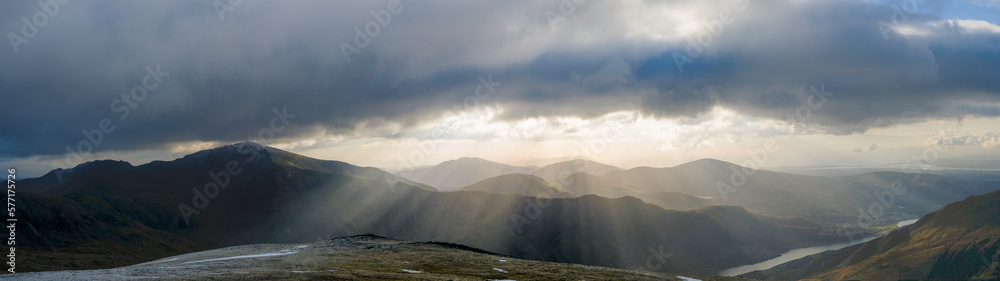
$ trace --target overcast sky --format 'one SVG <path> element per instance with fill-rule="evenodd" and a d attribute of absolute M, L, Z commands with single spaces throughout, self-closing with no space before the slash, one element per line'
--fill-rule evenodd
<path fill-rule="evenodd" d="M 709 1 L 510 1 L 83 1 L 0 1 L 0 28 L 7 40 L 0 48 L 0 95 L 4 109 L 0 123 L 0 163 L 21 169 L 24 176 L 38 176 L 56 167 L 67 168 L 92 159 L 123 159 L 139 164 L 158 159 L 169 160 L 195 151 L 263 136 L 260 142 L 318 158 L 393 169 L 432 164 L 468 155 L 515 164 L 542 164 L 560 159 L 584 157 L 621 166 L 671 166 L 700 158 L 715 158 L 738 163 L 748 159 L 746 152 L 771 139 L 782 147 L 764 166 L 884 165 L 909 161 L 936 143 L 951 147 L 940 155 L 950 166 L 1000 158 L 1000 0 L 933 1 L 769 0 Z"/>

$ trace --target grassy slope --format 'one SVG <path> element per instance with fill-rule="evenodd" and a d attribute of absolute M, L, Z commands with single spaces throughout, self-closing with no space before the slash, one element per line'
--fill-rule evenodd
<path fill-rule="evenodd" d="M 860 279 L 864 280 L 879 279 L 965 279 L 980 275 L 983 264 L 980 258 L 986 258 L 996 269 L 997 256 L 1000 251 L 1000 192 L 994 192 L 987 195 L 974 197 L 948 206 L 924 218 L 906 235 L 889 235 L 874 244 L 867 244 L 856 252 L 854 256 L 844 262 L 850 265 L 832 271 L 815 275 L 816 278 L 831 280 Z"/>
<path fill-rule="evenodd" d="M 994 280 L 1000 277 L 1000 222 L 1000 190 L 985 195 L 972 197 L 949 205 L 936 212 L 927 215 L 915 224 L 901 228 L 875 240 L 836 251 L 829 251 L 786 263 L 769 270 L 747 274 L 747 277 L 771 280 L 784 280 L 806 278 L 825 280 L 887 280 L 910 279 L 978 279 Z"/>
<path fill-rule="evenodd" d="M 19 274 L 13 278 L 29 280 L 52 280 L 75 279 L 88 280 L 137 279 L 198 280 L 388 280 L 528 280 L 680 280 L 672 274 L 518 259 L 456 244 L 436 242 L 414 242 L 395 240 L 369 235 L 360 235 L 318 241 L 304 244 L 267 244 L 243 245 L 181 255 L 137 265 L 106 270 L 68 271 Z M 746 280 L 738 278 L 711 276 L 684 275 L 705 280 Z M 282 255 L 246 257 L 246 255 L 286 253 Z M 246 258 L 233 259 L 242 256 Z"/>

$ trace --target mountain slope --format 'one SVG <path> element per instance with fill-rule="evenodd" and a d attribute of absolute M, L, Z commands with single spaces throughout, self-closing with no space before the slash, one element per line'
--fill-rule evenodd
<path fill-rule="evenodd" d="M 645 202 L 659 206 L 665 209 L 680 210 L 688 210 L 704 208 L 704 207 L 711 206 L 710 199 L 701 198 L 677 192 L 645 192 L 637 196 Z"/>
<path fill-rule="evenodd" d="M 417 182 L 429 185 L 442 190 L 455 190 L 475 183 L 485 179 L 502 175 L 518 173 L 523 174 L 529 174 L 534 170 L 533 168 L 512 166 L 479 158 L 467 157 L 443 162 L 437 165 L 398 172 L 396 174 Z"/>
<path fill-rule="evenodd" d="M 501 194 L 512 194 L 536 197 L 569 197 L 573 195 L 559 190 L 553 187 L 542 179 L 535 176 L 524 174 L 508 174 L 486 179 L 458 190 L 463 191 L 480 191 Z"/>
<path fill-rule="evenodd" d="M 631 195 L 636 197 L 640 192 L 639 190 L 622 184 L 610 181 L 601 177 L 586 173 L 572 173 L 562 181 L 561 189 L 577 196 L 592 194 L 604 197 L 614 198 Z"/>
<path fill-rule="evenodd" d="M 544 179 L 554 186 L 560 187 L 568 183 L 560 182 L 560 180 L 565 181 L 565 177 L 577 173 L 584 173 L 599 176 L 615 171 L 623 170 L 620 168 L 584 159 L 573 160 L 555 163 L 540 168 L 531 174 Z"/>
<path fill-rule="evenodd" d="M 497 280 L 683 280 L 671 274 L 659 273 L 517 259 L 461 245 L 437 242 L 412 242 L 396 240 L 370 235 L 359 235 L 301 244 L 270 244 L 237 246 L 181 255 L 126 267 L 103 270 L 22 273 L 9 276 L 21 280 L 105 280 L 138 279 L 199 280 L 265 280 L 284 279 L 307 280 Z M 712 277 L 704 280 L 739 280 L 738 278 Z"/>
<path fill-rule="evenodd" d="M 887 235 L 871 241 L 836 251 L 830 251 L 796 260 L 767 271 L 750 273 L 745 276 L 775 280 L 785 280 L 791 278 L 815 278 L 823 280 L 844 280 L 849 279 L 872 280 L 920 279 L 985 280 L 995 280 L 1000 277 L 1000 203 L 1000 190 L 985 195 L 974 196 L 962 201 L 948 205 L 940 210 L 925 216 L 916 223 L 896 230 Z"/>
<path fill-rule="evenodd" d="M 55 259 L 87 261 L 94 267 L 118 266 L 143 260 L 202 249 L 240 244 L 245 241 L 263 241 L 254 233 L 273 212 L 296 200 L 302 190 L 310 187 L 328 185 L 365 190 L 357 193 L 375 194 L 389 189 L 393 180 L 402 183 L 409 181 L 376 169 L 358 167 L 341 162 L 315 160 L 252 143 L 242 143 L 195 153 L 169 162 L 157 161 L 136 167 L 122 161 L 96 161 L 83 164 L 63 173 L 64 181 L 53 180 L 54 171 L 41 178 L 21 180 L 18 185 L 24 189 L 17 196 L 26 203 L 21 204 L 24 228 L 38 234 L 19 237 L 18 243 L 40 256 L 48 256 L 52 263 L 40 262 L 25 264 L 29 270 L 55 269 L 85 265 L 78 262 L 59 262 Z M 99 258 L 93 257 L 93 252 L 107 253 Z M 142 241 L 159 242 L 152 246 Z M 46 190 L 40 194 L 29 190 Z M 139 241 L 128 237 L 143 237 Z M 290 162 L 293 157 L 302 159 Z"/>

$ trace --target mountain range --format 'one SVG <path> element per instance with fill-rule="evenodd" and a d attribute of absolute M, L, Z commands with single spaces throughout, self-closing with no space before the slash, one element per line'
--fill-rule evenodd
<path fill-rule="evenodd" d="M 137 166 L 121 161 L 95 161 L 20 182 L 24 227 L 31 233 L 22 239 L 25 271 L 112 268 L 180 254 L 232 246 L 265 243 L 298 243 L 367 233 L 413 241 L 439 241 L 460 244 L 522 259 L 666 272 L 712 274 L 721 269 L 768 259 L 789 249 L 846 240 L 837 228 L 843 219 L 854 221 L 854 207 L 880 201 L 877 193 L 896 181 L 905 181 L 909 187 L 895 199 L 880 220 L 915 217 L 971 195 L 986 193 L 996 185 L 937 176 L 894 173 L 875 173 L 846 177 L 815 177 L 749 169 L 717 160 L 701 160 L 675 167 L 619 169 L 594 162 L 570 162 L 514 174 L 507 165 L 466 159 L 462 169 L 478 172 L 464 181 L 491 175 L 456 189 L 434 186 L 374 168 L 359 167 L 347 163 L 315 159 L 252 143 L 240 143 L 191 154 L 173 161 L 157 161 Z M 726 200 L 714 193 L 717 181 L 727 180 L 733 171 L 752 173 Z M 422 168 L 427 178 L 446 169 L 435 166 Z M 555 185 L 543 178 L 553 175 L 555 169 Z"/>
<path fill-rule="evenodd" d="M 773 255 L 787 248 L 838 239 L 835 235 L 810 230 L 818 226 L 800 221 L 755 215 L 741 208 L 721 206 L 692 211 L 670 211 L 629 196 L 611 199 L 592 195 L 569 198 L 549 198 L 473 191 L 439 192 L 371 168 L 364 168 L 333 161 L 321 161 L 248 142 L 195 153 L 172 161 L 158 161 L 136 167 L 120 161 L 98 161 L 84 164 L 64 173 L 69 177 L 60 184 L 49 176 L 21 181 L 26 191 L 22 193 L 25 227 L 37 235 L 27 235 L 22 242 L 28 270 L 47 270 L 115 267 L 198 250 L 257 243 L 291 243 L 367 233 L 409 240 L 459 243 L 520 258 L 623 268 L 656 267 L 649 270 L 710 273 L 719 268 Z M 233 166 L 240 171 L 226 177 L 219 174 Z M 662 257 L 668 252 L 680 259 L 669 259 Z M 211 190 L 212 184 L 224 186 L 217 191 Z M 185 213 L 188 207 L 197 213 Z"/>
<path fill-rule="evenodd" d="M 859 229 L 843 230 L 857 224 L 858 216 L 866 216 L 865 224 L 891 225 L 901 220 L 913 219 L 971 195 L 980 195 L 996 189 L 997 181 L 964 180 L 927 173 L 874 172 L 836 177 L 800 175 L 749 168 L 713 159 L 703 159 L 672 167 L 638 167 L 626 170 L 592 161 L 579 159 L 556 163 L 538 169 L 531 174 L 544 180 L 553 189 L 576 196 L 591 194 L 609 198 L 632 196 L 666 209 L 689 210 L 715 205 L 731 205 L 740 206 L 754 213 L 787 218 L 802 218 L 821 225 L 832 231 L 846 231 L 869 235 L 874 233 Z M 478 171 L 482 181 L 497 183 L 511 180 L 488 179 L 487 174 L 504 174 L 509 168 L 493 169 L 496 163 L 474 158 L 463 158 L 424 169 L 423 177 L 448 178 L 451 173 L 433 174 L 460 163 L 466 169 Z M 486 189 L 479 184 L 469 188 L 497 193 L 531 194 L 514 190 L 528 187 L 507 182 L 508 189 L 497 187 Z M 877 203 L 883 211 L 877 216 L 869 216 L 867 209 Z M 906 193 L 899 195 L 891 192 L 891 188 L 898 184 Z M 546 184 L 536 181 L 536 191 Z"/>

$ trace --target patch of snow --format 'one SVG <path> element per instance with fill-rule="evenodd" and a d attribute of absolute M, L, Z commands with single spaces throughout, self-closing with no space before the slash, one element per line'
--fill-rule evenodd
<path fill-rule="evenodd" d="M 303 271 L 294 270 L 290 272 L 294 273 L 309 273 L 312 271 L 304 271 Z"/>
<path fill-rule="evenodd" d="M 687 277 L 679 276 L 675 276 L 681 279 L 683 281 L 701 281 L 703 280 L 691 278 Z"/>
<path fill-rule="evenodd" d="M 508 273 L 508 272 L 502 269 L 497 268 L 494 268 L 492 269 L 500 272 L 503 273 Z"/>
<path fill-rule="evenodd" d="M 503 259 L 499 259 L 499 262 L 507 262 L 507 260 Z"/>
<path fill-rule="evenodd" d="M 252 255 L 246 255 L 229 257 L 212 259 L 196 261 L 186 262 L 184 264 L 196 263 L 216 261 L 236 259 L 241 259 L 261 257 L 278 256 L 293 254 L 298 253 L 298 251 L 283 250 L 275 253 L 258 254 Z"/>
<path fill-rule="evenodd" d="M 403 271 L 409 273 L 423 273 L 423 271 L 421 270 L 414 270 L 404 269 L 400 269 Z"/>
<path fill-rule="evenodd" d="M 303 249 L 308 247 L 310 245 L 299 245 L 301 246 L 297 246 L 296 248 Z"/>
<path fill-rule="evenodd" d="M 172 261 L 180 259 L 176 257 L 174 258 L 170 258 L 168 259 L 155 261 L 149 262 L 146 264 L 151 264 L 167 262 Z"/>

